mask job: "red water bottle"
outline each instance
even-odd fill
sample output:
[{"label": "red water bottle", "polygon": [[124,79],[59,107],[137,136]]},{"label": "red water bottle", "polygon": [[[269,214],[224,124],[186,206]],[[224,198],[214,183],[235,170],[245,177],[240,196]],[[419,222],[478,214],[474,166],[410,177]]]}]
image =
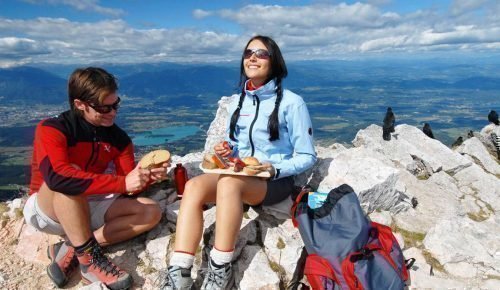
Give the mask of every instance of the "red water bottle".
[{"label": "red water bottle", "polygon": [[186,168],[182,166],[182,163],[177,163],[175,168],[174,169],[174,176],[177,193],[178,197],[182,197],[188,177]]}]

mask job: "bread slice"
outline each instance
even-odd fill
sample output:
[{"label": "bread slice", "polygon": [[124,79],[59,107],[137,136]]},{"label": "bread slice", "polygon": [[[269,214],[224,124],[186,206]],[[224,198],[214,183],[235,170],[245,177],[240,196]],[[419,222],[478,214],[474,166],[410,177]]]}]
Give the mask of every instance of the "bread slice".
[{"label": "bread slice", "polygon": [[165,150],[154,150],[143,156],[139,162],[140,167],[142,168],[149,169],[161,167],[163,163],[164,163],[170,160],[171,155],[169,151]]},{"label": "bread slice", "polygon": [[213,154],[206,154],[202,162],[202,167],[206,169],[214,169],[218,168],[216,164],[213,160]]}]

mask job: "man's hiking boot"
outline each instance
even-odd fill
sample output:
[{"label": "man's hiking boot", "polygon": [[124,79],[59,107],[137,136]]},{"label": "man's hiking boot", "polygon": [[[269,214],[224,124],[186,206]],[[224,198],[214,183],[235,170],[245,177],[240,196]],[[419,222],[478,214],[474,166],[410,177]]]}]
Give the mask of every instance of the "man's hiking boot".
[{"label": "man's hiking boot", "polygon": [[49,245],[47,249],[47,255],[51,262],[47,268],[47,274],[57,287],[61,288],[61,287],[65,286],[69,279],[71,274],[78,264],[78,260],[75,254],[74,248],[63,241],[62,241],[55,244]]},{"label": "man's hiking boot", "polygon": [[177,266],[170,266],[165,274],[161,274],[163,275],[160,279],[160,290],[190,290],[193,285],[193,280],[191,277],[191,268],[184,268]]},{"label": "man's hiking boot", "polygon": [[133,280],[130,275],[116,266],[103,254],[99,244],[95,244],[83,253],[77,255],[80,265],[81,275],[84,283],[90,284],[99,281],[106,285],[109,288],[113,290],[122,289],[127,289],[132,286]]},{"label": "man's hiking boot", "polygon": [[231,263],[227,263],[219,267],[213,264],[212,259],[207,263],[209,264],[201,289],[208,290],[218,290],[231,289],[234,282],[232,267]]}]

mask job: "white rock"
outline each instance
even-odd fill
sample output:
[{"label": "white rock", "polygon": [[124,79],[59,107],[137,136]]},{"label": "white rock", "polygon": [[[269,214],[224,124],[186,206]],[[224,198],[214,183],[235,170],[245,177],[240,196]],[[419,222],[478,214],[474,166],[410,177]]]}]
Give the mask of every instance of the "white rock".
[{"label": "white rock", "polygon": [[18,212],[21,211],[24,205],[24,202],[25,200],[21,198],[16,198],[16,199],[9,201],[6,202],[9,208],[9,210],[7,213],[3,214],[11,219],[17,219],[19,216]]},{"label": "white rock", "polygon": [[260,230],[264,245],[265,252],[270,260],[286,269],[286,277],[288,281],[292,279],[293,271],[297,266],[297,262],[301,254],[304,244],[297,229],[293,227],[291,220],[284,221],[276,225],[277,220],[268,219],[259,219]]},{"label": "white rock", "polygon": [[395,132],[391,141],[386,141],[382,139],[382,127],[375,125],[371,125],[365,129],[358,132],[352,143],[357,147],[362,146],[381,153],[405,167],[414,162],[411,155],[416,156],[422,160],[426,161],[432,168],[435,173],[441,169],[446,171],[455,172],[468,166],[470,166],[471,162],[459,154],[453,151],[438,140],[429,138],[418,128],[404,124],[395,127]]},{"label": "white rock", "polygon": [[405,246],[404,238],[403,238],[402,234],[398,232],[393,232],[394,236],[396,239],[401,249],[403,249]]},{"label": "white rock", "polygon": [[[444,172],[439,172],[434,174],[427,180],[418,180],[412,174],[402,172],[399,176],[398,188],[407,195],[416,198],[418,203],[416,207],[393,216],[393,219],[399,227],[407,230],[413,232],[425,233],[436,224],[436,222],[442,219],[451,219],[461,215],[465,215],[464,211],[459,201],[458,194],[453,190],[458,190],[452,181],[448,179],[449,175]],[[439,179],[440,183],[435,183],[433,179]]]},{"label": "white rock", "polygon": [[279,279],[278,273],[274,272],[269,265],[269,261],[261,248],[257,246],[247,246],[242,253],[239,261],[235,265],[235,279],[240,289],[251,290],[255,289],[263,290],[268,289],[270,290],[279,289],[280,277]]},{"label": "white rock", "polygon": [[410,282],[409,289],[464,289],[467,284],[460,281],[455,281],[452,279],[443,278],[441,274],[434,269],[432,272],[435,275],[431,276],[431,265],[427,264],[424,257],[419,249],[415,248],[411,248],[403,252],[406,258],[415,258],[416,260],[413,266],[409,271],[410,275]]},{"label": "white rock", "polygon": [[90,284],[79,288],[81,290],[107,290],[109,289],[106,285],[101,282],[95,282]]},{"label": "white rock", "polygon": [[380,212],[374,212],[369,215],[369,218],[373,221],[383,225],[390,226],[392,222],[392,220],[391,213],[388,211],[382,211]]},{"label": "white rock", "polygon": [[471,278],[475,277],[478,273],[477,268],[471,264],[464,262],[460,262],[458,263],[448,263],[444,265],[445,270],[449,273],[455,276],[466,278]]},{"label": "white rock", "polygon": [[328,169],[328,174],[319,185],[318,191],[323,192],[328,192],[332,189],[345,183],[353,188],[367,212],[371,212],[375,210],[387,210],[393,212],[397,212],[407,209],[409,205],[408,201],[403,202],[406,198],[401,195],[401,192],[396,191],[395,187],[400,171],[390,165],[390,161],[384,159],[379,153],[361,148],[355,148],[341,152],[331,163]]},{"label": "white rock", "polygon": [[443,220],[437,223],[435,227],[428,232],[423,242],[426,248],[439,262],[442,266],[448,263],[462,263],[475,264],[479,270],[492,269],[497,269],[497,274],[500,270],[500,258],[494,254],[500,250],[500,241],[497,236],[500,231],[500,226],[496,223],[494,223],[489,220],[482,222],[475,222],[466,217],[460,218],[461,217],[450,220]]},{"label": "white rock", "polygon": [[462,192],[476,196],[479,199],[488,204],[488,214],[497,214],[500,210],[500,199],[498,198],[500,195],[500,179],[497,177],[486,172],[475,164],[458,172],[453,176],[457,181],[458,186]]},{"label": "white rock", "polygon": [[494,175],[500,175],[500,165],[488,151],[481,141],[477,137],[473,137],[464,141],[464,143],[456,149],[460,153],[470,157],[470,160],[476,163],[483,168],[488,172]]},{"label": "white rock", "polygon": [[230,104],[233,99],[238,97],[238,95],[233,95],[229,97],[223,97],[218,101],[219,106],[215,118],[212,122],[207,132],[207,138],[204,149],[204,152],[212,152],[215,145],[219,142],[223,141],[225,136],[226,131],[227,121],[229,117],[228,108]]}]

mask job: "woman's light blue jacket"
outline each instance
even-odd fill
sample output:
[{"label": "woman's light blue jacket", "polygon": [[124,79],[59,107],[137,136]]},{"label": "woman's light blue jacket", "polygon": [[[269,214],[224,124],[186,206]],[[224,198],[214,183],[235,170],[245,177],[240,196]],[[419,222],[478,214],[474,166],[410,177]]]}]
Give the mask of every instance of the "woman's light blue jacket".
[{"label": "woman's light blue jacket", "polygon": [[261,163],[270,162],[276,169],[274,178],[276,179],[299,174],[312,167],[316,161],[316,154],[314,146],[312,124],[306,104],[300,96],[288,90],[283,90],[283,97],[279,109],[279,140],[269,141],[268,120],[275,106],[276,96],[276,83],[272,80],[263,86],[255,90],[247,90],[235,131],[236,142],[229,139],[229,126],[231,117],[238,106],[239,96],[229,105],[229,113],[226,134],[226,139],[233,147],[233,156],[243,157],[252,156],[256,157]]}]

